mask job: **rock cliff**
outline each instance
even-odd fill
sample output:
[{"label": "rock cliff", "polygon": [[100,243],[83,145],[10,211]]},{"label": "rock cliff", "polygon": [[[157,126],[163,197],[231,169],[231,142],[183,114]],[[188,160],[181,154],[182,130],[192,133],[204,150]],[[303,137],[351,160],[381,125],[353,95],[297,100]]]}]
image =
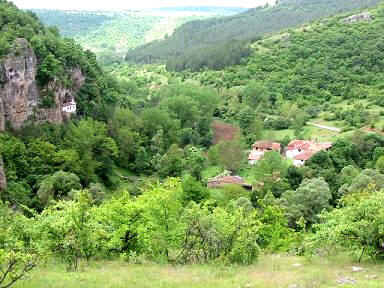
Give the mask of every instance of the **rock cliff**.
[{"label": "rock cliff", "polygon": [[[69,99],[75,99],[75,94],[81,87],[85,79],[80,69],[73,69],[68,71],[68,74],[74,84],[69,88],[65,87],[56,79],[43,88],[39,88],[36,82],[36,77],[38,66],[38,62],[35,54],[33,50],[25,39],[17,39],[14,44],[15,49],[4,58],[0,63],[0,131],[5,129],[7,123],[15,129],[19,128],[28,121],[34,121],[38,123],[47,122],[60,123],[64,121],[69,115],[61,110],[64,104]],[[42,97],[48,90],[53,98],[53,104],[51,108],[41,108]]]},{"label": "rock cliff", "polygon": [[371,21],[373,18],[372,14],[368,12],[364,12],[362,13],[353,15],[341,20],[341,22],[348,23],[355,23],[365,21]]}]

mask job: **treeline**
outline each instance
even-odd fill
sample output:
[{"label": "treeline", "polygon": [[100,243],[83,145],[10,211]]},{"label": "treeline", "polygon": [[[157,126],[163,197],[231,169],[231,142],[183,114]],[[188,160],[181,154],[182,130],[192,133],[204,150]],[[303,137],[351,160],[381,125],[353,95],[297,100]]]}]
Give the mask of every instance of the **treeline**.
[{"label": "treeline", "polygon": [[[246,42],[253,42],[264,35],[279,31],[290,27],[294,27],[324,17],[353,10],[362,7],[373,6],[381,2],[381,0],[363,0],[355,1],[345,0],[341,1],[321,0],[322,1],[314,0],[309,1],[299,0],[293,1],[283,1],[272,7],[263,7],[252,9],[248,11],[234,16],[222,17],[196,21],[192,21],[183,25],[177,29],[172,36],[163,40],[150,43],[129,51],[126,56],[126,60],[138,63],[152,63],[158,61],[166,61],[169,65],[169,69],[182,67],[188,61],[187,58],[192,54],[195,49],[201,50],[206,49],[210,51],[209,56],[214,58],[217,51],[209,46],[221,46],[223,48],[223,54],[229,53],[230,55],[233,46],[224,44],[233,40],[238,40]],[[199,65],[199,69],[204,67],[215,68],[207,62],[203,66]],[[230,63],[232,61],[224,61],[218,66],[220,67]],[[233,62],[237,62],[238,54],[236,54]],[[174,60],[175,56],[178,60]]]}]

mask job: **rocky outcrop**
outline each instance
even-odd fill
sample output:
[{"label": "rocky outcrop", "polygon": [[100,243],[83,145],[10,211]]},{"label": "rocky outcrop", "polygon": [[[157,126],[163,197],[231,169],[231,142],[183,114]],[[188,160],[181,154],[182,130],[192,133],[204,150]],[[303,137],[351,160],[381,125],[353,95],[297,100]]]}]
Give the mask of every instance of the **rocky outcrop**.
[{"label": "rocky outcrop", "polygon": [[341,20],[342,22],[347,23],[355,23],[365,21],[371,21],[373,18],[372,14],[368,12],[365,12],[361,13],[353,15]]},{"label": "rocky outcrop", "polygon": [[[0,64],[0,130],[4,130],[7,123],[17,130],[19,128],[28,121],[61,123],[69,116],[62,109],[63,105],[68,98],[74,99],[76,93],[83,84],[85,79],[80,69],[75,69],[68,71],[68,74],[74,84],[69,88],[65,87],[56,79],[40,90],[36,82],[36,77],[38,65],[36,57],[33,50],[25,39],[17,39],[14,44],[15,48]],[[52,94],[54,105],[48,109],[41,108],[42,95],[48,92]]]}]

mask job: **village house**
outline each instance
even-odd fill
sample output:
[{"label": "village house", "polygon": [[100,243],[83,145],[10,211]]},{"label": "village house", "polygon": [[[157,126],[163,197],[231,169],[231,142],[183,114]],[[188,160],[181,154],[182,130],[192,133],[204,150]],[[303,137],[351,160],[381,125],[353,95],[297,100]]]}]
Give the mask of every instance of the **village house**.
[{"label": "village house", "polygon": [[331,142],[322,143],[318,143],[313,141],[305,140],[293,140],[287,145],[285,152],[285,156],[288,158],[293,159],[293,164],[296,166],[300,166],[304,165],[306,161],[307,161],[315,154],[320,151],[329,149],[333,146]]},{"label": "village house", "polygon": [[72,99],[68,102],[63,104],[62,110],[63,112],[72,113],[76,113],[77,108],[76,105],[76,101],[75,103],[74,99]]},{"label": "village house", "polygon": [[277,143],[269,141],[260,141],[255,143],[252,147],[252,149],[249,154],[248,160],[250,165],[254,165],[255,164],[261,159],[265,152],[271,151],[275,151],[279,153],[280,153],[281,149],[281,147],[280,143]]},{"label": "village house", "polygon": [[207,182],[207,187],[210,189],[218,189],[222,188],[227,185],[237,185],[241,186],[245,189],[248,190],[252,190],[252,185],[245,182],[245,181],[242,177],[229,175],[229,173],[223,173],[211,179]]}]

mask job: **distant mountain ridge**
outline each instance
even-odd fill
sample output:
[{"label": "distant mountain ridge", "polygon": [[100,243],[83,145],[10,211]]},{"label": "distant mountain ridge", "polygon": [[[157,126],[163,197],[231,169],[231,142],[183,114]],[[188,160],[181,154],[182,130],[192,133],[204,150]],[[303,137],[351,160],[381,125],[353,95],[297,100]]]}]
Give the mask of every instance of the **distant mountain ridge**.
[{"label": "distant mountain ridge", "polygon": [[147,9],[141,10],[144,11],[150,11],[154,12],[158,11],[163,12],[161,11],[172,12],[179,12],[183,11],[196,12],[213,14],[222,15],[232,15],[240,13],[245,11],[249,9],[248,8],[242,7],[230,7],[210,6],[182,6],[178,7],[166,7]]}]

